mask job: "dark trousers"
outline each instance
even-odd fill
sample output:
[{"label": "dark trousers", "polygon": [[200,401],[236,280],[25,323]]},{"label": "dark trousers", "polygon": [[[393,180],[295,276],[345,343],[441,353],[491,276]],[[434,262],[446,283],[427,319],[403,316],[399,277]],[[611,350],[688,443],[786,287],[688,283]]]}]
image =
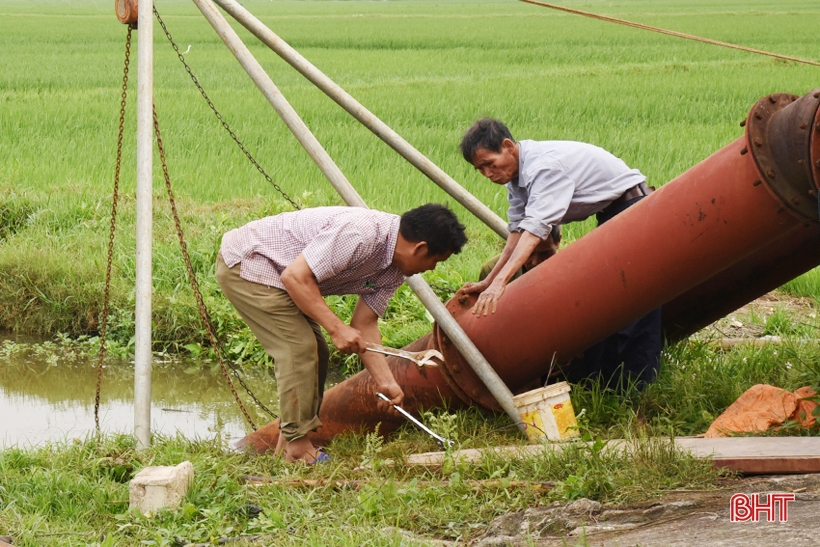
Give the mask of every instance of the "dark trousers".
[{"label": "dark trousers", "polygon": [[[584,351],[582,355],[575,358],[567,369],[567,379],[575,383],[584,378],[602,377],[608,387],[621,391],[632,383],[640,390],[656,378],[662,346],[661,317],[661,308],[657,308],[607,338]],[[599,226],[637,202],[645,196],[640,196],[596,215]]]}]

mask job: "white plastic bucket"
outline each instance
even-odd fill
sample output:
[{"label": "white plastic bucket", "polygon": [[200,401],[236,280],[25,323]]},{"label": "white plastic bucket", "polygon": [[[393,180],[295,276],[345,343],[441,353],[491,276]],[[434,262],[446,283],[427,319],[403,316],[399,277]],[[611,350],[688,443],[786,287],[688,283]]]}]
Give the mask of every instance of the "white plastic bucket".
[{"label": "white plastic bucket", "polygon": [[526,427],[526,433],[530,439],[541,439],[545,437],[552,441],[558,441],[578,436],[578,430],[576,418],[569,394],[571,388],[567,382],[559,382],[548,386],[514,396],[513,401]]}]

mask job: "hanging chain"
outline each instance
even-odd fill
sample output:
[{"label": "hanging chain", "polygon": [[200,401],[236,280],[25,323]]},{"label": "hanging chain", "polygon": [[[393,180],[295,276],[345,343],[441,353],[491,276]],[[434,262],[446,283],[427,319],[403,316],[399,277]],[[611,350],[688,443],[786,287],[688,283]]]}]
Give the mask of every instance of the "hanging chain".
[{"label": "hanging chain", "polygon": [[[153,114],[153,119],[160,159],[175,225],[188,275],[203,323],[206,329],[210,343],[215,353],[224,376],[236,400],[246,419],[255,431],[257,428],[239,396],[232,381],[215,334],[212,323],[203,299],[196,276],[193,269],[181,225],[168,171],[164,147],[162,140],[155,104]],[[275,414],[266,407],[255,395],[246,384],[236,369],[231,363],[230,367],[233,375],[259,407],[272,417],[277,418]]]},{"label": "hanging chain", "polygon": [[116,227],[117,207],[119,196],[119,182],[121,167],[124,127],[127,93],[127,89],[130,59],[130,49],[133,27],[129,25],[126,38],[124,67],[120,109],[115,171],[112,204],[107,261],[104,289],[103,307],[100,325],[100,344],[96,383],[96,388],[94,412],[96,431],[100,433],[99,412],[103,364],[106,352],[106,342],[109,308],[111,275]]},{"label": "hanging chain", "polygon": [[159,24],[191,79],[208,105],[222,125],[247,158],[274,188],[286,200],[297,210],[301,208],[266,172],[263,168],[255,159],[239,139],[229,125],[223,118],[203,88],[187,63],[178,46],[167,29],[155,6],[154,5],[153,12]]}]

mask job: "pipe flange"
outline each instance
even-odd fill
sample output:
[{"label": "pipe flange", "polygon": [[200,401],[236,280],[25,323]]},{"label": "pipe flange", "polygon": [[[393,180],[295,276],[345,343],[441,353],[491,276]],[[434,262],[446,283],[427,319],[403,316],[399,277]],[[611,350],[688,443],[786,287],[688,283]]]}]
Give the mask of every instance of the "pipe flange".
[{"label": "pipe flange", "polygon": [[773,196],[788,210],[801,218],[818,222],[817,189],[812,171],[819,168],[812,164],[810,150],[817,112],[820,105],[820,93],[811,93],[800,98],[790,94],[773,94],[759,100],[749,113],[746,124],[747,148],[751,151],[762,179]]},{"label": "pipe flange", "polygon": [[[467,404],[475,404],[489,410],[498,411],[503,410],[494,397],[442,329],[436,323],[434,333],[437,348],[444,356],[444,365],[439,367],[444,379],[461,400]],[[456,320],[464,313],[468,313],[477,297],[466,295],[460,295],[449,300],[446,304],[448,310]]]}]

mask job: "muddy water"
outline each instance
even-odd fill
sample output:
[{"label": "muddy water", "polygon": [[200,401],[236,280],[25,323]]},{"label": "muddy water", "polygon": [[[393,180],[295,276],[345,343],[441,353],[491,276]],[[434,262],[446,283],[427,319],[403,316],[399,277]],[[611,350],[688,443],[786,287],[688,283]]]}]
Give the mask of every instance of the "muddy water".
[{"label": "muddy water", "polygon": [[[75,351],[40,345],[32,345],[0,339],[0,447],[41,445],[46,442],[86,437],[94,433],[94,404],[96,380],[96,359]],[[181,434],[188,438],[210,439],[218,434],[231,441],[251,432],[218,367],[218,365],[178,362],[155,362],[152,377],[152,403],[151,412],[152,432],[167,435]],[[107,359],[103,372],[100,412],[100,424],[104,433],[133,433],[133,364],[125,360]],[[273,411],[277,411],[276,390],[272,373],[258,371],[242,374],[245,381],[258,397]],[[258,426],[271,419],[245,402]],[[235,382],[240,394],[245,391]]]}]

